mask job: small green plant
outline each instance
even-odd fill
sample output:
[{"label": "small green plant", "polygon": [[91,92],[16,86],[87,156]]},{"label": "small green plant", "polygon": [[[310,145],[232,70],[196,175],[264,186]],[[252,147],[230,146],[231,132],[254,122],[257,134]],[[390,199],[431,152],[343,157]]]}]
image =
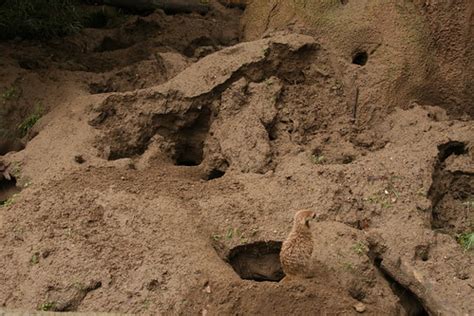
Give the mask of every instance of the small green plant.
[{"label": "small green plant", "polygon": [[218,241],[222,239],[222,236],[218,234],[215,234],[210,237],[215,241]]},{"label": "small green plant", "polygon": [[46,302],[39,305],[38,310],[43,311],[50,311],[54,309],[56,305],[56,303],[54,302]]},{"label": "small green plant", "polygon": [[326,157],[323,155],[317,155],[313,154],[312,156],[311,154],[311,162],[314,164],[322,164],[326,161]]},{"label": "small green plant", "polygon": [[468,233],[464,233],[460,235],[459,234],[458,241],[459,243],[465,251],[468,251],[474,249],[474,232],[470,232]]},{"label": "small green plant", "polygon": [[30,260],[31,265],[35,265],[39,263],[39,252],[38,254],[37,252],[33,254]]},{"label": "small green plant", "polygon": [[20,96],[20,90],[16,86],[12,86],[6,90],[1,94],[0,93],[0,98],[2,99],[4,103],[7,101],[13,100],[17,100]]},{"label": "small green plant", "polygon": [[366,248],[365,244],[359,241],[359,242],[356,243],[352,248],[356,254],[360,255],[358,256],[365,254],[367,249]]},{"label": "small green plant", "polygon": [[233,228],[229,228],[226,234],[226,239],[232,239],[234,235],[234,230]]},{"label": "small green plant", "polygon": [[474,198],[470,198],[472,199],[468,199],[467,201],[463,202],[463,205],[467,206],[469,208],[474,208]]},{"label": "small green plant", "polygon": [[352,273],[356,271],[356,270],[353,264],[349,262],[345,262],[344,264],[343,262],[343,268],[348,271]]},{"label": "small green plant", "polygon": [[214,240],[219,240],[223,238],[230,240],[234,238],[240,238],[241,241],[245,241],[246,240],[243,233],[237,228],[229,228],[225,234],[225,235],[214,234],[212,237]]},{"label": "small green plant", "polygon": [[0,207],[8,207],[14,204],[15,203],[15,199],[17,195],[18,194],[15,194],[13,195],[6,200],[4,201],[0,201]]},{"label": "small green plant", "polygon": [[18,127],[19,130],[22,137],[24,137],[28,132],[37,122],[41,117],[43,113],[42,107],[41,105],[37,105],[33,113],[28,116]]}]

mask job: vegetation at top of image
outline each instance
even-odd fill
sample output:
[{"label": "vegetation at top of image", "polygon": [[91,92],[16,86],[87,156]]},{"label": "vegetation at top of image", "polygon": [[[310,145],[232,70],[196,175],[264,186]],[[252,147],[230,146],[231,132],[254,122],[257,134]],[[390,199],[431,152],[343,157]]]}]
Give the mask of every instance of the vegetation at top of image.
[{"label": "vegetation at top of image", "polygon": [[27,38],[43,38],[66,35],[79,31],[82,27],[81,20],[81,14],[76,6],[77,2],[74,0],[6,0],[0,7],[0,39],[11,39],[16,37]]},{"label": "vegetation at top of image", "polygon": [[82,3],[90,4],[89,1],[71,0],[0,0],[0,39],[6,40],[13,39],[17,37],[27,39],[42,39],[73,34],[78,32],[85,27],[99,28],[110,27],[115,27],[125,22],[126,16],[121,9],[104,6],[84,6]]},{"label": "vegetation at top of image", "polygon": [[37,105],[32,113],[27,117],[24,120],[21,124],[19,124],[18,128],[20,132],[21,137],[22,137],[26,136],[28,132],[37,122],[41,117],[43,113],[43,110],[41,105]]},{"label": "vegetation at top of image", "polygon": [[459,234],[458,241],[459,243],[465,251],[473,250],[474,248],[474,232],[470,232],[468,233],[464,233],[460,235]]}]

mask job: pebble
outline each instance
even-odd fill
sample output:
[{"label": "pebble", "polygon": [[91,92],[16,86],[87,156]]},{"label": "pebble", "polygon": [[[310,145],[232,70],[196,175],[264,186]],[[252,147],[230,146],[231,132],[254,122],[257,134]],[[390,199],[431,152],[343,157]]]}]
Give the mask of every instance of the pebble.
[{"label": "pebble", "polygon": [[359,313],[361,313],[365,312],[366,308],[365,304],[361,303],[358,303],[353,306],[355,310]]}]

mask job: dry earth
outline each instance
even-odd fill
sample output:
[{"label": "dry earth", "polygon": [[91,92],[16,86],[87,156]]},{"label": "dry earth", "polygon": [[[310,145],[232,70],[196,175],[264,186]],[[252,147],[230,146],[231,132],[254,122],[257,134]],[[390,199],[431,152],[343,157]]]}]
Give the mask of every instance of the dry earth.
[{"label": "dry earth", "polygon": [[[253,2],[243,15],[239,8],[228,9],[215,2],[208,15],[188,14],[167,15],[158,11],[147,16],[133,16],[116,29],[85,29],[81,34],[45,43],[22,41],[0,43],[2,126],[0,176],[0,307],[7,309],[183,315],[346,315],[363,313],[369,315],[474,315],[474,271],[472,251],[464,251],[456,239],[459,234],[474,231],[474,136],[471,64],[440,64],[430,82],[417,71],[422,68],[411,46],[392,45],[390,37],[368,55],[344,56],[352,51],[345,40],[330,40],[327,27],[319,30],[302,19],[282,19],[275,32],[270,28],[285,2],[261,2],[273,10],[266,26],[255,26],[255,14],[270,14]],[[294,211],[303,208],[317,211],[319,220],[313,225],[316,278],[284,280],[278,258],[280,246],[290,229]],[[456,71],[465,67],[458,79],[467,89],[438,89],[443,70]],[[16,127],[40,108],[43,116],[31,129],[21,134]],[[358,7],[350,1],[343,14],[360,18]],[[403,49],[416,58],[392,59]],[[393,62],[392,76],[386,76],[386,60]],[[388,14],[393,24],[401,17]],[[435,53],[433,59],[444,60]]]}]

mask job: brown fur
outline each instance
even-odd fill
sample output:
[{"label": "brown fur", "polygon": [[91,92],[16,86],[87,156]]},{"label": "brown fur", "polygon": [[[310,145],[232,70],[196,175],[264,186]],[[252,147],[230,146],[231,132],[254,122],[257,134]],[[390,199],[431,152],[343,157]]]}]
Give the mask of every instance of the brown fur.
[{"label": "brown fur", "polygon": [[310,220],[315,219],[316,213],[308,210],[300,210],[295,215],[292,229],[287,238],[283,243],[280,255],[280,259],[283,270],[287,276],[311,277],[310,267],[309,267],[313,249],[313,242],[309,224]]}]

